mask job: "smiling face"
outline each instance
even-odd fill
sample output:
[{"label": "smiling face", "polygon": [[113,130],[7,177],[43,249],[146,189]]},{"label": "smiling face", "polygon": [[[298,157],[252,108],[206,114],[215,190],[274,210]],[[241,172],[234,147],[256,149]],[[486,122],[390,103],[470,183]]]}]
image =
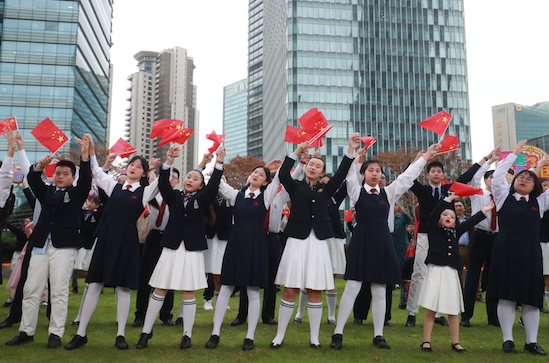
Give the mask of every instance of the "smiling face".
[{"label": "smiling face", "polygon": [[306,180],[310,182],[315,182],[319,180],[325,173],[325,164],[323,160],[322,159],[314,157],[310,159],[305,168],[305,172]]},{"label": "smiling face", "polygon": [[439,225],[440,225],[447,228],[455,228],[456,222],[456,215],[454,211],[450,209],[445,209],[441,214],[439,220]]},{"label": "smiling face", "polygon": [[371,187],[375,187],[377,185],[381,183],[382,176],[383,176],[382,172],[381,167],[378,163],[374,162],[372,162],[367,165],[363,173],[363,176],[366,184]]},{"label": "smiling face", "polygon": [[185,192],[186,192],[190,193],[195,192],[202,188],[204,181],[203,175],[198,171],[196,170],[192,170],[188,172],[183,181],[184,187]]}]

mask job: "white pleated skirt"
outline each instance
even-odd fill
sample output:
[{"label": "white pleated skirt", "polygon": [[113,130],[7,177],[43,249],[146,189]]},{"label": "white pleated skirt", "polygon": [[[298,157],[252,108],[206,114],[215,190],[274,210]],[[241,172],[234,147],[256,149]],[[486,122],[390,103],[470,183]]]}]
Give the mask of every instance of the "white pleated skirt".
[{"label": "white pleated skirt", "polygon": [[463,296],[459,276],[457,270],[448,266],[442,266],[427,264],[427,273],[419,297],[419,305],[424,307],[430,310],[444,314],[457,315],[464,310]]},{"label": "white pleated skirt", "polygon": [[540,242],[542,254],[543,275],[549,275],[549,242]]},{"label": "white pleated skirt", "polygon": [[164,247],[158,262],[150,278],[149,285],[155,288],[170,290],[194,291],[208,287],[205,272],[203,251],[187,251],[183,243],[181,243],[178,249],[174,250]]},{"label": "white pleated skirt", "polygon": [[77,270],[88,271],[95,246],[95,242],[91,249],[80,248],[77,253],[73,269]]},{"label": "white pleated skirt", "polygon": [[222,266],[223,259],[228,241],[224,240],[219,240],[216,233],[212,239],[207,239],[208,249],[204,251],[205,269],[206,273],[211,273],[215,275],[220,275]]},{"label": "white pleated skirt", "polygon": [[344,245],[344,239],[334,237],[327,240],[330,255],[332,264],[332,269],[334,274],[341,275],[345,274],[346,264],[346,259]]},{"label": "white pleated skirt", "polygon": [[318,290],[329,290],[334,289],[334,282],[332,264],[327,240],[319,240],[312,230],[310,234],[306,239],[287,238],[286,245],[279,266],[276,278],[274,283],[290,288],[294,288]]}]

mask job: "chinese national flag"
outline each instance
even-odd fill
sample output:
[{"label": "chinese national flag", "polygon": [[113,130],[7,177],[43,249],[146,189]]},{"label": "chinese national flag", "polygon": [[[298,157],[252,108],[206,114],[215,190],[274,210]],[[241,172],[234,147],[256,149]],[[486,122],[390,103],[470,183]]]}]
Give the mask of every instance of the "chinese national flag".
[{"label": "chinese national flag", "polygon": [[418,125],[426,129],[433,131],[439,135],[443,135],[449,125],[450,121],[453,116],[448,113],[444,111],[442,111],[420,122]]},{"label": "chinese national flag", "polygon": [[4,128],[7,128],[13,131],[18,130],[18,126],[15,117],[10,117],[10,118],[3,120],[0,121],[0,135],[3,135],[4,132],[3,131]]},{"label": "chinese national flag", "polygon": [[353,210],[351,209],[347,209],[349,210],[345,210],[344,215],[344,221],[347,222],[353,222],[354,219],[353,214]]},{"label": "chinese national flag", "polygon": [[55,168],[59,160],[57,159],[53,159],[51,163],[44,168],[45,173],[48,178],[52,178],[54,174]]},{"label": "chinese national flag", "polygon": [[174,128],[176,128],[181,129],[184,123],[182,120],[170,119],[163,119],[156,121],[153,125],[152,130],[150,135],[150,139],[152,139],[158,136],[162,136],[163,137],[164,132],[167,131],[171,132]]},{"label": "chinese national flag", "polygon": [[449,190],[452,192],[456,193],[459,197],[465,197],[475,195],[482,195],[484,191],[480,188],[457,182],[454,182],[450,188]]},{"label": "chinese national flag", "polygon": [[314,135],[328,127],[329,125],[324,115],[316,108],[312,108],[312,109],[303,114],[298,120],[303,130],[304,130],[312,135]]},{"label": "chinese national flag", "polygon": [[137,152],[137,150],[127,142],[121,138],[119,138],[115,144],[109,149],[109,151],[115,154],[116,154],[122,158],[124,158],[136,152]]},{"label": "chinese national flag", "polygon": [[374,137],[368,136],[364,136],[366,137],[361,137],[361,141],[365,144],[365,149],[367,150],[377,141]]},{"label": "chinese national flag", "polygon": [[206,137],[208,140],[212,140],[214,142],[212,146],[207,150],[211,153],[213,153],[219,147],[224,140],[225,139],[225,135],[219,135],[214,131],[213,130],[211,134],[207,134]]},{"label": "chinese national flag", "polygon": [[[317,134],[308,134],[305,130],[291,126],[287,125],[285,135],[284,141],[296,144],[299,144],[303,142],[307,141]],[[323,145],[321,138],[320,138],[315,141],[309,145],[309,148],[321,147]]]},{"label": "chinese national flag", "polygon": [[439,154],[457,150],[459,147],[459,140],[458,136],[444,135],[444,139],[443,139],[441,148],[439,150]]},{"label": "chinese national flag", "polygon": [[35,127],[31,132],[31,133],[42,145],[48,149],[53,153],[60,149],[65,143],[69,141],[68,137],[48,118],[46,118]]},{"label": "chinese national flag", "polygon": [[164,145],[167,143],[171,142],[180,144],[184,144],[189,137],[191,136],[195,129],[186,128],[180,129],[182,128],[176,128],[170,131],[165,131],[162,137],[162,139],[159,143],[159,147]]}]

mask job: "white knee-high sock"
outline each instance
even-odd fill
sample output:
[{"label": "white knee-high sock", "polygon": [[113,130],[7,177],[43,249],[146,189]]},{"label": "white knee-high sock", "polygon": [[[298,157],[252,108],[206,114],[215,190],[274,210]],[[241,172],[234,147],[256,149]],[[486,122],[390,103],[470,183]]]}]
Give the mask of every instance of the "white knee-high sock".
[{"label": "white knee-high sock", "polygon": [[319,334],[320,326],[322,315],[322,302],[315,303],[311,302],[308,302],[308,311],[310,330],[310,342],[315,345],[319,345]]},{"label": "white knee-high sock", "polygon": [[337,318],[337,323],[333,334],[343,334],[344,327],[354,306],[355,301],[359,293],[362,286],[362,281],[348,280],[347,279],[345,288],[341,299]]},{"label": "white knee-high sock", "polygon": [[337,298],[337,291],[329,292],[328,290],[326,293],[326,297],[328,309],[328,319],[331,320],[335,320],[335,313]]},{"label": "white knee-high sock", "polygon": [[130,303],[131,297],[130,288],[116,287],[117,297],[117,315],[118,329],[117,336],[125,336],[125,329],[130,309],[131,301]]},{"label": "white knee-high sock", "polygon": [[214,314],[213,327],[212,331],[212,335],[220,336],[220,330],[229,300],[231,295],[234,290],[235,286],[230,286],[222,285],[219,294],[217,298],[216,307]]},{"label": "white knee-high sock", "polygon": [[300,290],[300,293],[298,307],[297,312],[295,316],[295,318],[302,319],[304,315],[305,308],[307,305],[308,299],[308,295],[306,290]]},{"label": "white knee-high sock", "polygon": [[181,299],[180,306],[178,314],[178,318],[183,318],[184,301],[185,300]]},{"label": "white knee-high sock", "polygon": [[386,285],[382,284],[371,283],[372,309],[372,313],[374,329],[374,337],[379,335],[383,337],[383,331],[386,309]]},{"label": "white knee-high sock", "polygon": [[182,301],[183,311],[183,319],[184,335],[188,336],[189,338],[192,337],[192,331],[194,324],[196,313],[196,299],[191,299],[187,300],[183,299]]},{"label": "white knee-high sock", "polygon": [[219,295],[220,292],[216,291],[214,291],[213,299],[212,300],[212,304],[214,308],[215,309]]},{"label": "white knee-high sock", "polygon": [[87,293],[88,289],[88,285],[87,283],[83,293],[81,302],[77,316],[73,321],[80,322],[82,310],[83,305],[86,298]]},{"label": "white knee-high sock", "polygon": [[165,296],[158,295],[153,292],[150,298],[149,302],[144,321],[142,332],[148,334],[152,332],[153,326],[160,311],[163,305],[165,298]]},{"label": "white knee-high sock", "polygon": [[522,317],[525,329],[526,337],[526,344],[533,343],[537,343],[537,338],[539,326],[540,318],[540,312],[538,308],[530,305],[523,304],[522,309]]},{"label": "white knee-high sock", "polygon": [[247,286],[248,306],[248,328],[246,338],[254,340],[255,332],[258,323],[260,310],[260,291],[259,287],[255,287]]},{"label": "white knee-high sock", "polygon": [[99,283],[90,283],[88,286],[88,292],[85,300],[82,305],[82,309],[80,323],[77,331],[77,335],[86,336],[86,329],[89,322],[93,313],[96,308],[100,294],[103,288],[103,284]]},{"label": "white knee-high sock", "polygon": [[293,313],[295,305],[295,302],[289,302],[282,299],[280,301],[278,320],[277,334],[272,342],[276,344],[281,344],[284,339],[286,330]]},{"label": "white knee-high sock", "polygon": [[497,313],[501,328],[503,337],[503,341],[509,340],[513,341],[513,334],[512,330],[515,318],[516,308],[516,302],[511,301],[502,299],[499,299],[497,307]]}]

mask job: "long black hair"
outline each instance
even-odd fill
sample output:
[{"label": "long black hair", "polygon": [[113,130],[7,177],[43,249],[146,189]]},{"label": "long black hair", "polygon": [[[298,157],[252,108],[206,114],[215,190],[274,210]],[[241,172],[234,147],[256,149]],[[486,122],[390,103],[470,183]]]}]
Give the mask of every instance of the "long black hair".
[{"label": "long black hair", "polygon": [[134,161],[138,160],[140,161],[145,175],[140,178],[140,184],[143,188],[149,185],[148,178],[149,166],[148,162],[144,157],[140,156],[135,156],[129,161],[128,165],[133,163]]},{"label": "long black hair", "polygon": [[[256,170],[257,169],[263,169],[264,173],[265,171],[267,185],[259,187],[261,188],[259,189],[263,192],[271,181],[272,181],[271,171],[266,167],[261,165],[256,167],[252,170],[252,172]],[[242,190],[245,191],[250,185],[249,181]]]},{"label": "long black hair", "polygon": [[531,177],[533,179],[534,183],[534,188],[530,193],[529,195],[534,198],[535,198],[541,194],[543,189],[542,188],[540,179],[533,171],[527,170],[522,170],[515,176],[511,184],[510,189],[510,194],[512,194],[516,192],[514,185],[515,181],[519,176],[527,174],[526,175],[527,177]]}]

